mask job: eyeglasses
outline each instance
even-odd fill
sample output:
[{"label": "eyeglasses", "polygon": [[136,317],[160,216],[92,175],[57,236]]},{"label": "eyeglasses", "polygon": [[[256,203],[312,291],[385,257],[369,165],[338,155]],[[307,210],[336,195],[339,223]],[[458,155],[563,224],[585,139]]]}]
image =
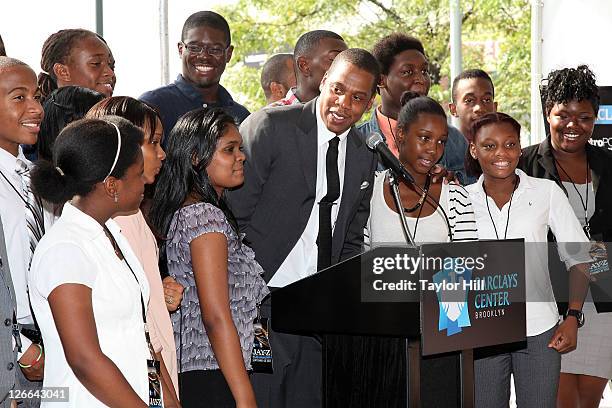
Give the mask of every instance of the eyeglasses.
[{"label": "eyeglasses", "polygon": [[184,47],[188,50],[189,53],[197,55],[201,55],[205,52],[211,56],[218,57],[223,56],[225,52],[230,46],[224,48],[219,46],[204,46],[196,44],[190,44],[182,43]]}]

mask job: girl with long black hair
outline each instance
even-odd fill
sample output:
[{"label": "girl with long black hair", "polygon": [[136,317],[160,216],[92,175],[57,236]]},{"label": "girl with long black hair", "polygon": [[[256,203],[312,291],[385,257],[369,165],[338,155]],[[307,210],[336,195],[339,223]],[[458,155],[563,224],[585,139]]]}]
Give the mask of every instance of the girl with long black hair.
[{"label": "girl with long black hair", "polygon": [[243,167],[245,156],[242,150],[242,139],[232,118],[220,109],[198,109],[188,113],[179,120],[168,137],[166,162],[159,177],[150,213],[150,219],[155,228],[166,238],[165,249],[169,274],[185,287],[180,311],[172,316],[179,361],[179,387],[183,407],[256,407],[255,397],[248,375],[254,333],[253,322],[257,314],[257,304],[269,293],[261,275],[263,270],[256,261],[252,250],[243,243],[235,219],[225,203],[224,190],[242,185],[244,180]]}]

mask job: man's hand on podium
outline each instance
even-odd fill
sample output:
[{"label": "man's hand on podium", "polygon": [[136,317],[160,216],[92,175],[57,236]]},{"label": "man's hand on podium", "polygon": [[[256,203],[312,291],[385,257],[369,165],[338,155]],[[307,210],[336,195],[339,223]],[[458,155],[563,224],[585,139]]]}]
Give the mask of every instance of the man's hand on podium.
[{"label": "man's hand on podium", "polygon": [[553,348],[560,353],[566,353],[572,351],[576,348],[577,341],[578,323],[576,319],[565,319],[558,327],[547,347]]}]

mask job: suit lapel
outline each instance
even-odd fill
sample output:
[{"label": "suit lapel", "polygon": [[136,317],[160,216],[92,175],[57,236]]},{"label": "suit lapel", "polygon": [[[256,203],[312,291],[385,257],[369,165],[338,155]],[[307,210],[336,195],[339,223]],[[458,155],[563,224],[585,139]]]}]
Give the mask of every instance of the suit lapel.
[{"label": "suit lapel", "polygon": [[300,162],[300,166],[303,172],[308,190],[312,195],[316,194],[317,157],[317,139],[318,141],[316,118],[316,98],[303,106],[303,110],[297,123],[296,140]]}]

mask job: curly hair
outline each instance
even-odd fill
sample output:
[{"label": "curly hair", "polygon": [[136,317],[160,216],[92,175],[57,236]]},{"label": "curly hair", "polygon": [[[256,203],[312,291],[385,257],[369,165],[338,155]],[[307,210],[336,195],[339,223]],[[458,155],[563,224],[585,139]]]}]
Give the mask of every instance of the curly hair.
[{"label": "curly hair", "polygon": [[581,65],[576,68],[565,68],[553,71],[542,82],[541,91],[547,116],[555,104],[565,104],[571,101],[587,101],[592,105],[594,113],[597,114],[600,102],[599,90],[597,86],[594,73],[589,69],[587,65]]},{"label": "curly hair", "polygon": [[409,50],[415,50],[426,56],[422,42],[418,39],[409,35],[401,33],[393,33],[381,39],[373,46],[372,53],[379,63],[381,67],[381,72],[383,75],[387,75],[394,60],[395,56],[404,51]]}]

